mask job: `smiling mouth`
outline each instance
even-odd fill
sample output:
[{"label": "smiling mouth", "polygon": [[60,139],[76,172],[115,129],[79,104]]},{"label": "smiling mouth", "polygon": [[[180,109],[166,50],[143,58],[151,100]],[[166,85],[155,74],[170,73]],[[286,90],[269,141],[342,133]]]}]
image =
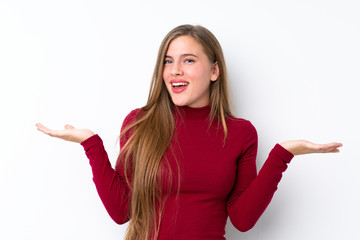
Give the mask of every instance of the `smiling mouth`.
[{"label": "smiling mouth", "polygon": [[174,88],[187,86],[189,83],[181,82],[177,82],[179,83],[171,83]]},{"label": "smiling mouth", "polygon": [[170,82],[171,84],[171,86],[172,92],[178,94],[183,92],[188,88],[189,82],[185,81],[180,81],[174,80]]}]

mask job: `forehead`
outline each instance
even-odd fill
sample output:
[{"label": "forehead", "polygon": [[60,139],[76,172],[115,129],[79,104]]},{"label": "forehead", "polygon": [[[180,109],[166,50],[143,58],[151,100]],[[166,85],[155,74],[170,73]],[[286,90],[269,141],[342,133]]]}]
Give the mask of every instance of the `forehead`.
[{"label": "forehead", "polygon": [[177,55],[186,53],[190,53],[198,55],[205,54],[202,46],[196,39],[191,36],[180,36],[171,41],[168,48],[167,53],[168,56]]}]

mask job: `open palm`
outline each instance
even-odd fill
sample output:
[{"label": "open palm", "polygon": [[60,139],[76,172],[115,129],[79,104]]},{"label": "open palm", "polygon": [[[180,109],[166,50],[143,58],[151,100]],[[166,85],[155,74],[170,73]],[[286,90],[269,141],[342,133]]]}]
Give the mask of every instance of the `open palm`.
[{"label": "open palm", "polygon": [[289,141],[285,141],[280,144],[282,146],[294,155],[308,154],[311,153],[333,153],[340,152],[338,148],[342,146],[342,144],[336,142],[324,144],[317,144],[304,140],[287,140]]},{"label": "open palm", "polygon": [[59,138],[68,141],[80,143],[84,141],[88,138],[94,135],[94,134],[91,130],[87,129],[78,129],[72,126],[67,124],[64,129],[60,130],[52,130],[37,122],[36,126],[38,130],[50,136]]}]

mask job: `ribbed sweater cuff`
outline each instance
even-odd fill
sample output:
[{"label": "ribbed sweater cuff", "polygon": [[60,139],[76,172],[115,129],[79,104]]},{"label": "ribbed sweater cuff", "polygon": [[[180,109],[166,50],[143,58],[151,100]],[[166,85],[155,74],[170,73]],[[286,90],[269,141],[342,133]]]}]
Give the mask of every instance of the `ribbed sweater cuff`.
[{"label": "ribbed sweater cuff", "polygon": [[102,142],[101,138],[96,134],[88,138],[82,142],[80,143],[84,148],[84,149],[86,152],[90,150],[93,146],[97,145],[97,144]]},{"label": "ribbed sweater cuff", "polygon": [[276,144],[271,153],[276,155],[285,162],[289,164],[294,156],[294,155],[279,144]]}]

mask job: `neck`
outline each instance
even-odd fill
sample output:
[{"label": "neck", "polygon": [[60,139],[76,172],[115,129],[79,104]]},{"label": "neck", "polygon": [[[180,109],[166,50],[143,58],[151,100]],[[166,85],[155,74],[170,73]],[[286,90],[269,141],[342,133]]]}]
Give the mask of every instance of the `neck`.
[{"label": "neck", "polygon": [[175,116],[179,116],[183,118],[184,119],[203,120],[208,119],[210,116],[211,107],[210,105],[202,107],[195,108],[187,106],[176,106],[175,104],[174,108],[174,112]]}]

